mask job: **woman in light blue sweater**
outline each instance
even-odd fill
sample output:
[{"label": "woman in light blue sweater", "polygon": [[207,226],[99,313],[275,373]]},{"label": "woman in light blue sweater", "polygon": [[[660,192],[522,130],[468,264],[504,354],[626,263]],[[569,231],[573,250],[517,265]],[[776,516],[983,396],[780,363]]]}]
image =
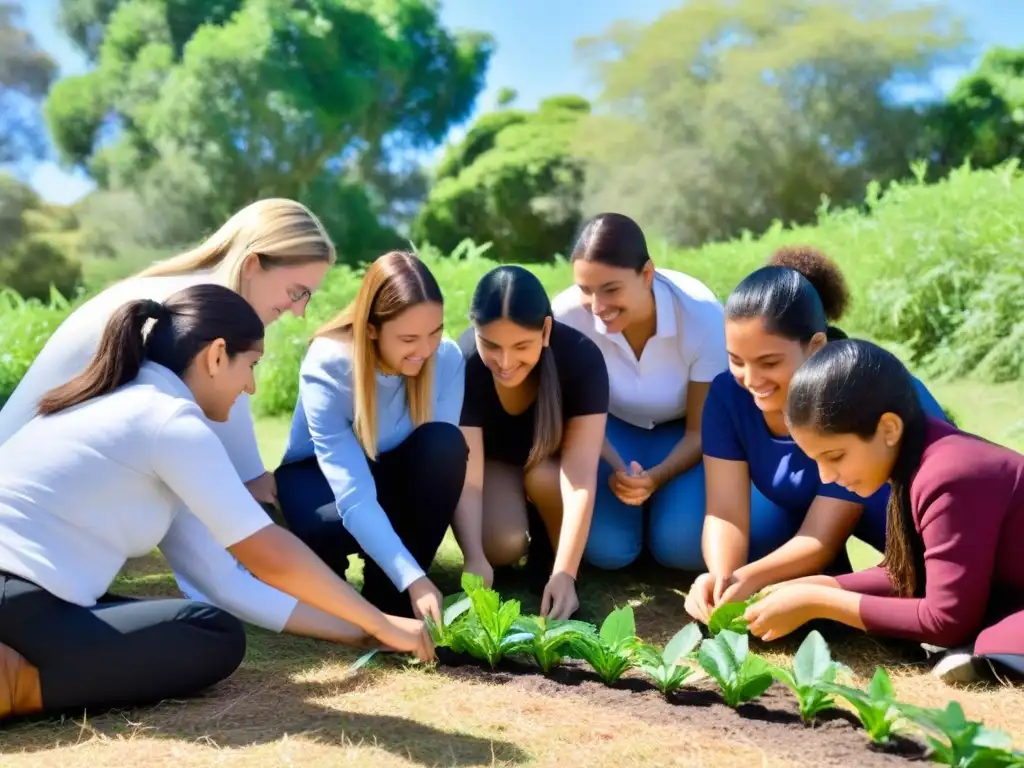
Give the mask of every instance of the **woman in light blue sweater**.
[{"label": "woman in light blue sweater", "polygon": [[290,528],[341,576],[347,568],[349,554],[361,554],[365,562],[363,596],[377,607],[400,616],[432,616],[439,621],[442,596],[426,574],[453,517],[464,482],[469,451],[458,425],[464,393],[464,359],[456,343],[443,337],[443,299],[436,281],[425,265],[413,254],[393,251],[379,258],[367,271],[353,304],[316,333],[301,367],[299,396],[282,465],[276,472],[279,503]]}]

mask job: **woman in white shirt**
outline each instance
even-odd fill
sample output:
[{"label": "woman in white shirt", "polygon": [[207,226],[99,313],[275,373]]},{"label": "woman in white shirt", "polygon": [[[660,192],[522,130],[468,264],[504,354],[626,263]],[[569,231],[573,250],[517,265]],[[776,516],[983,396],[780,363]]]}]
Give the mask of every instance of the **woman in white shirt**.
[{"label": "woman in white shirt", "polygon": [[[172,295],[164,304],[151,300],[131,301],[115,311],[100,340],[98,353],[83,373],[40,398],[39,414],[0,448],[0,686],[0,717],[141,704],[190,695],[231,675],[244,656],[245,634],[239,621],[218,608],[184,600],[125,601],[106,592],[128,558],[143,555],[156,545],[185,576],[197,576],[196,557],[180,527],[185,507],[256,577],[370,634],[389,647],[430,659],[434,651],[421,622],[386,616],[363,599],[292,535],[272,522],[232,472],[228,456],[207,421],[225,422],[239,394],[254,392],[253,368],[261,356],[264,324],[246,301],[228,288],[199,284]],[[150,319],[155,321],[144,342],[144,329]]]},{"label": "woman in white shirt", "polygon": [[[230,287],[248,301],[266,326],[288,311],[301,317],[311,294],[317,289],[336,257],[334,246],[319,220],[302,204],[286,199],[262,199],[239,211],[201,245],[105,289],[74,311],[53,333],[0,413],[0,445],[4,444],[35,415],[42,395],[82,372],[95,354],[103,328],[113,313],[128,301],[143,299],[164,300],[173,293],[191,285],[214,284]],[[211,602],[241,618],[267,629],[345,642],[354,640],[336,619],[252,578],[214,541],[201,523],[194,519],[182,526],[199,561],[194,578],[186,579],[180,571],[174,573],[183,592],[194,599]],[[237,399],[227,422],[210,424],[221,440],[237,474],[258,501],[273,504],[277,495],[273,475],[265,470],[258,449],[247,394]]]},{"label": "woman in white shirt", "polygon": [[610,391],[609,413],[590,534],[584,556],[592,566],[614,570],[629,565],[642,553],[644,541],[644,506],[649,510],[648,546],[655,559],[668,567],[702,571],[701,534],[704,512],[704,480],[702,466],[701,415],[711,380],[727,368],[723,307],[707,286],[680,272],[654,268],[641,227],[623,214],[603,213],[586,224],[571,255],[575,285],[559,294],[552,303],[556,319],[585,333],[600,349],[606,362]]},{"label": "woman in white shirt", "polygon": [[422,617],[428,614],[440,621],[442,595],[426,574],[453,518],[464,483],[468,454],[467,444],[457,425],[463,400],[464,360],[456,343],[443,337],[443,298],[438,284],[424,263],[412,253],[392,252],[379,257],[366,272],[353,303],[316,333],[301,366],[298,400],[284,457],[276,473],[282,511],[290,528],[343,577],[351,553],[364,558],[364,597],[388,614]]}]

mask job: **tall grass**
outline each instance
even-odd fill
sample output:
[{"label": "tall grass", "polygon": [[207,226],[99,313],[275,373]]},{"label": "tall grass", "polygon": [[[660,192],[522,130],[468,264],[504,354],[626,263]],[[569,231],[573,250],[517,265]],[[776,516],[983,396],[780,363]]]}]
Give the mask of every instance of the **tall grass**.
[{"label": "tall grass", "polygon": [[[924,167],[916,167],[917,180],[883,189],[872,185],[863,210],[831,210],[823,202],[816,225],[789,229],[779,225],[760,238],[746,237],[697,249],[675,250],[655,244],[652,254],[658,266],[684,271],[707,283],[723,299],[737,282],[782,244],[809,244],[823,249],[840,264],[849,282],[854,302],[842,325],[849,332],[870,337],[897,349],[916,370],[932,378],[973,376],[989,383],[1024,379],[1024,269],[1019,261],[1024,239],[1024,177],[1014,161],[994,170],[959,169],[939,184],[923,185]],[[267,353],[258,369],[257,411],[265,416],[290,412],[296,399],[298,367],[312,332],[354,298],[360,274],[346,266],[334,269],[310,304],[306,318],[285,317],[268,330]],[[57,296],[48,306],[7,294],[0,299],[0,399],[2,403],[48,336],[70,307]],[[466,328],[469,299],[480,276],[496,264],[487,258],[488,245],[465,242],[447,256],[426,244],[418,250],[437,277],[445,293],[445,318],[447,333],[454,338]],[[570,267],[562,258],[547,265],[529,265],[552,295],[571,283]]]}]

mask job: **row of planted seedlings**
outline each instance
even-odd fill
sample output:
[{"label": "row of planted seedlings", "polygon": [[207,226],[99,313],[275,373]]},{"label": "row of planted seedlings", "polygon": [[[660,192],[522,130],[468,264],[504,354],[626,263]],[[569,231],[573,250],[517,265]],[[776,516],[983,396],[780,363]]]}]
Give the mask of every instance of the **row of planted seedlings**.
[{"label": "row of planted seedlings", "polygon": [[[605,685],[613,685],[633,668],[645,674],[665,697],[706,675],[717,683],[724,703],[734,709],[760,698],[776,680],[790,689],[798,701],[800,717],[809,725],[824,711],[836,708],[838,698],[850,703],[872,744],[887,746],[898,732],[923,734],[932,762],[962,768],[1024,768],[1024,751],[1014,750],[1008,733],[986,728],[981,722],[968,720],[959,702],[950,701],[944,709],[921,708],[897,701],[889,674],[879,666],[867,688],[850,686],[853,672],[832,658],[828,645],[818,630],[811,631],[795,653],[791,667],[778,666],[749,650],[749,637],[743,616],[747,607],[758,598],[721,606],[711,615],[706,638],[698,623],[688,623],[662,647],[641,641],[636,635],[633,608],[627,605],[613,610],[599,627],[579,620],[553,620],[521,614],[519,600],[503,600],[476,575],[462,575],[463,592],[445,598],[442,625],[426,620],[436,646],[478,660],[493,669],[505,658],[531,658],[545,676],[568,658],[588,663]],[[354,666],[362,666],[376,651],[363,656]]]}]

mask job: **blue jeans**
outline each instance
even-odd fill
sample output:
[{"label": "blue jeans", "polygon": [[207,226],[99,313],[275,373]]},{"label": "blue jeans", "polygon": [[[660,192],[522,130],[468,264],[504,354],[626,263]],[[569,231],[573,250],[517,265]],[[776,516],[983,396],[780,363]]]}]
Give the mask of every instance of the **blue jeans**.
[{"label": "blue jeans", "polygon": [[[699,463],[691,469],[675,477],[659,489],[647,502],[649,515],[648,546],[656,561],[667,567],[689,571],[706,571],[701,544],[706,502],[703,464]],[[623,504],[610,490],[611,467],[603,460],[599,466],[593,518],[584,556],[589,565],[606,570],[621,569],[633,563],[642,552],[645,520],[642,508]],[[608,415],[606,436],[626,464],[636,461],[647,470],[660,463],[683,438],[686,423],[682,420],[660,424],[649,431]],[[759,559],[777,548],[795,534],[802,520],[773,504],[751,484],[750,560]]]}]

